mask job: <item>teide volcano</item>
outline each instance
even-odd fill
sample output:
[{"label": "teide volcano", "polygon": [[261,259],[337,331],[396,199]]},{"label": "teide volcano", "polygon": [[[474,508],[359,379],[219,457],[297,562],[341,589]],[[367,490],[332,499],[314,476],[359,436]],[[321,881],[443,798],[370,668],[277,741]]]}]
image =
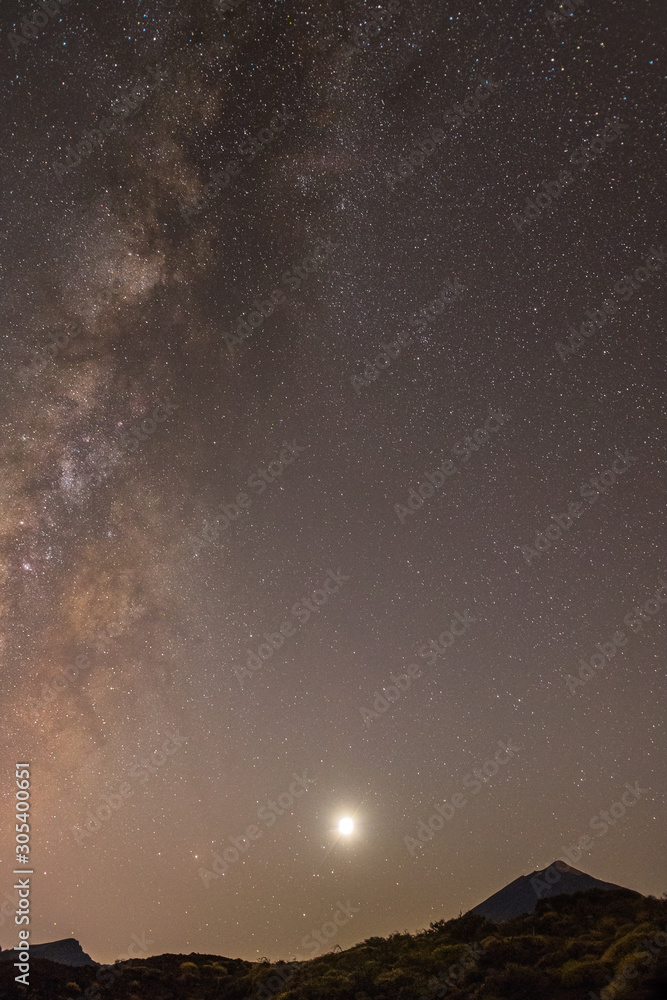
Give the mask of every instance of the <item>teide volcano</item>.
[{"label": "teide volcano", "polygon": [[597,879],[568,865],[558,859],[543,870],[519,877],[475,907],[470,912],[483,916],[491,921],[502,922],[533,912],[539,899],[578,892],[594,888],[608,890],[616,890],[624,887]]}]

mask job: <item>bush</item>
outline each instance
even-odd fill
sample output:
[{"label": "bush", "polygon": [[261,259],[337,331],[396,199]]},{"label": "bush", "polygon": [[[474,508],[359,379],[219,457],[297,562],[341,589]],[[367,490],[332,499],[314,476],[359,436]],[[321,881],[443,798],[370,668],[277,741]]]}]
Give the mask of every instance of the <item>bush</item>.
[{"label": "bush", "polygon": [[329,1000],[341,1000],[346,997],[350,997],[355,990],[352,977],[335,969],[329,969],[321,972],[318,976],[314,976],[304,985],[306,997],[317,998],[325,997]]},{"label": "bush", "polygon": [[365,962],[361,970],[363,975],[368,978],[371,982],[375,982],[379,976],[383,971],[385,967],[381,961],[377,959],[372,959]]},{"label": "bush", "polygon": [[458,962],[464,952],[465,945],[461,944],[445,944],[436,948],[433,952],[433,959],[438,965],[440,969],[446,970],[449,966]]},{"label": "bush", "polygon": [[559,977],[563,985],[567,987],[582,987],[592,990],[598,989],[605,985],[609,978],[609,968],[597,959],[589,959],[584,961],[572,960],[566,962],[559,971]]},{"label": "bush", "polygon": [[523,966],[536,963],[543,955],[553,950],[553,946],[544,935],[535,936],[521,935],[503,940],[493,940],[489,942],[485,949],[484,955],[480,956],[479,965],[483,968],[502,968],[509,962]]},{"label": "bush", "polygon": [[630,932],[625,934],[610,945],[602,957],[602,960],[616,965],[619,960],[635,951],[639,951],[646,950],[643,943],[647,937],[651,938],[655,935],[658,929],[656,926],[650,923],[644,923],[638,927],[634,927]]},{"label": "bush", "polygon": [[388,987],[392,986],[409,985],[412,981],[412,977],[403,969],[399,967],[395,967],[384,971],[378,976],[377,981],[378,986]]},{"label": "bush", "polygon": [[623,981],[615,980],[603,989],[600,994],[601,1000],[637,1000],[637,985],[629,980]]},{"label": "bush", "polygon": [[618,926],[616,921],[611,917],[605,917],[598,923],[598,929],[606,935],[615,936],[618,931]]},{"label": "bush", "polygon": [[537,970],[527,966],[514,963],[509,963],[503,970],[492,970],[486,978],[484,985],[484,997],[489,992],[496,995],[503,1000],[534,1000],[538,997],[542,1000],[551,990],[552,984],[548,977]]},{"label": "bush", "polygon": [[184,978],[195,978],[199,977],[200,971],[198,967],[194,962],[187,961],[180,964],[180,969],[181,973]]},{"label": "bush", "polygon": [[479,915],[469,912],[463,916],[446,922],[444,929],[452,942],[470,942],[490,933],[495,929],[495,925]]},{"label": "bush", "polygon": [[211,962],[213,963],[208,963],[202,966],[202,971],[203,971],[212,976],[227,976],[228,972],[227,967],[218,962]]}]

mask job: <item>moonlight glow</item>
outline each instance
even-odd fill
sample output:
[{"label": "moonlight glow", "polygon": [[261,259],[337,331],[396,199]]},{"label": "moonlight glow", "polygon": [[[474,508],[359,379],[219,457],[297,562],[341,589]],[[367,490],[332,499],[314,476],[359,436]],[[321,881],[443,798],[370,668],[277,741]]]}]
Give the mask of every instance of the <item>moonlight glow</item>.
[{"label": "moonlight glow", "polygon": [[354,828],[354,823],[352,818],[349,817],[345,817],[340,820],[339,829],[340,833],[344,835],[348,835],[352,833]]}]

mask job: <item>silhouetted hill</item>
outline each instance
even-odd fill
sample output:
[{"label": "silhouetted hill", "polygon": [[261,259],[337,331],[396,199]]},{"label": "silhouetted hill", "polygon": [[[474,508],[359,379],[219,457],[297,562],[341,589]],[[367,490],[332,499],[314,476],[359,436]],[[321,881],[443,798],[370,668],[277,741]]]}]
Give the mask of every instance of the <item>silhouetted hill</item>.
[{"label": "silhouetted hill", "polygon": [[14,988],[12,966],[0,965],[0,999],[67,1000],[78,997],[99,1000],[307,1000],[439,1000],[446,995],[449,1000],[592,1000],[591,993],[599,1000],[664,1000],[667,996],[667,901],[644,896],[626,889],[595,889],[539,900],[533,913],[495,925],[472,911],[456,919],[434,923],[418,934],[394,933],[387,938],[373,937],[343,952],[332,952],[301,963],[251,962],[208,955],[165,955],[119,963],[111,967],[94,966],[68,967],[39,958],[31,963],[31,985],[27,990]]},{"label": "silhouetted hill", "polygon": [[[91,957],[84,952],[78,941],[74,938],[67,938],[62,940],[35,945],[31,944],[29,950],[31,959],[47,959],[60,964],[74,967],[99,965]],[[0,952],[0,962],[14,959],[16,954],[12,948]]]},{"label": "silhouetted hill", "polygon": [[565,894],[570,894],[595,888],[608,890],[624,888],[614,884],[599,880],[558,860],[543,870],[519,877],[472,909],[472,913],[478,914],[496,922],[506,921],[522,915],[533,912],[539,899]]}]

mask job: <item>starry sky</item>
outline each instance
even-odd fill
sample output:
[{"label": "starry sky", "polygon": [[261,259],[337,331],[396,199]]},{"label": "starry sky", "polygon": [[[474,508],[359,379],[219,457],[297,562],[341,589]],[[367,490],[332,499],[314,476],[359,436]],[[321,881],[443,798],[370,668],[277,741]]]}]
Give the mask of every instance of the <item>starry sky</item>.
[{"label": "starry sky", "polygon": [[[311,956],[303,938],[348,902],[357,910],[322,950],[457,915],[516,877],[559,859],[632,784],[641,798],[580,853],[577,868],[656,896],[664,886],[664,769],[665,561],[664,196],[664,49],[658,0],[559,7],[512,0],[354,2],[117,0],[103,5],[71,0],[44,23],[37,5],[11,0],[3,12],[2,356],[1,603],[2,624],[0,897],[12,899],[14,762],[32,762],[33,942],[75,936],[98,962],[128,954],[133,934],[150,940],[149,953],[198,951],[246,958]],[[419,825],[459,792],[466,802],[430,839],[418,840]],[[2,916],[0,945],[14,946],[16,927]],[[493,770],[500,743],[515,749]]]}]

